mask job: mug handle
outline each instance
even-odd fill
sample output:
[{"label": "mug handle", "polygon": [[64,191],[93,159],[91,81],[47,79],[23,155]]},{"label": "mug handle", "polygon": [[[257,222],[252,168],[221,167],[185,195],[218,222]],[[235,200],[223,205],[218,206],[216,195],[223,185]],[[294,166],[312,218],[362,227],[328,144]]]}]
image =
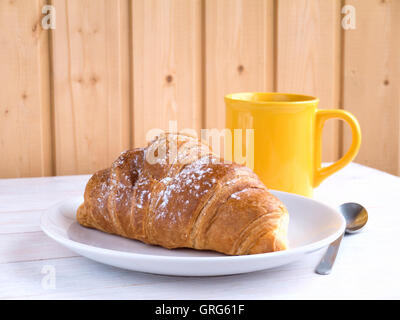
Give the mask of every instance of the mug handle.
[{"label": "mug handle", "polygon": [[[314,157],[315,168],[314,177],[314,187],[319,186],[321,182],[329,176],[341,169],[353,160],[357,154],[359,150],[361,142],[361,130],[358,122],[354,115],[347,111],[338,109],[333,109],[325,110],[317,109],[316,114],[315,150]],[[321,167],[322,143],[322,131],[325,121],[333,118],[338,118],[347,122],[351,129],[352,133],[352,142],[350,148],[343,157],[336,162],[324,168]]]}]

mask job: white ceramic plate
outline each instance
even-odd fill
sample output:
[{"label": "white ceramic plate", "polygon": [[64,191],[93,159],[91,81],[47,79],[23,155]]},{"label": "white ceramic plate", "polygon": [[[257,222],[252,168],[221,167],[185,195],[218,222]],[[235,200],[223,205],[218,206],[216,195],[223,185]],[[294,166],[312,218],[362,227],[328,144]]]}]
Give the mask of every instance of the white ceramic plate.
[{"label": "white ceramic plate", "polygon": [[345,227],[345,220],[339,212],[317,201],[296,195],[277,191],[272,191],[286,206],[289,212],[290,218],[288,235],[290,249],[283,251],[270,253],[240,256],[228,256],[213,252],[188,249],[176,249],[170,250],[160,247],[145,244],[135,240],[131,240],[80,226],[75,219],[76,210],[83,200],[82,198],[67,200],[52,207],[42,215],[41,222],[42,230],[50,237],[71,250],[88,258],[102,263],[126,269],[151,273],[181,276],[211,276],[244,273],[277,267],[300,259],[306,255],[327,245],[339,237]]}]

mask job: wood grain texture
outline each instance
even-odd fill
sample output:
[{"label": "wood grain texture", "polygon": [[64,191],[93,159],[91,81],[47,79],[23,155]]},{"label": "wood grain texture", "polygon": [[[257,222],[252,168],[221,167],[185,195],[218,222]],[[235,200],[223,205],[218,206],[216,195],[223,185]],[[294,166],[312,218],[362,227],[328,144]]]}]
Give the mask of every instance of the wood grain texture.
[{"label": "wood grain texture", "polygon": [[57,13],[57,25],[52,37],[54,96],[56,175],[68,174],[90,173],[108,166],[119,153],[130,146],[130,111],[129,92],[130,88],[129,75],[129,5],[127,0],[108,1],[70,0],[53,0]]},{"label": "wood grain texture", "polygon": [[70,257],[73,256],[77,256],[77,254],[70,251],[54,241],[47,241],[49,237],[41,231],[37,232],[17,233],[0,234],[0,264],[21,261],[27,261],[45,259]]},{"label": "wood grain texture", "polygon": [[[81,298],[85,296],[90,297],[94,292],[103,291],[105,287],[112,288],[135,287],[144,286],[182,281],[180,278],[174,277],[157,276],[143,273],[134,272],[104,265],[93,261],[83,257],[73,257],[59,258],[51,259],[19,262],[10,264],[0,264],[0,299],[11,299],[19,297],[23,299],[30,299],[50,294],[55,299],[69,296],[72,299],[78,296]],[[55,268],[56,280],[56,288],[45,290],[40,283],[45,275],[40,271],[47,266],[51,266]],[[139,293],[136,295],[132,295],[130,299],[142,299]],[[93,277],[97,277],[98,281],[92,282]],[[2,277],[2,275],[7,275],[7,277]]]},{"label": "wood grain texture", "polygon": [[202,88],[201,65],[201,0],[188,1],[182,0],[134,0],[132,6],[133,78],[133,91],[134,121],[133,132],[134,146],[145,146],[148,131],[155,128],[169,129],[169,121],[177,121],[178,130],[187,128],[198,130],[201,126]]},{"label": "wood grain texture", "polygon": [[[176,120],[178,129],[223,128],[225,115],[223,96],[228,93],[242,91],[280,91],[305,93],[320,97],[320,108],[345,107],[360,120],[363,137],[361,149],[356,161],[400,176],[400,43],[398,34],[400,29],[400,2],[396,0],[107,0],[5,0],[0,2],[0,82],[2,86],[0,97],[0,178],[90,173],[108,166],[123,149],[145,145],[147,131],[154,128],[168,129],[170,120]],[[324,131],[323,161],[333,161],[345,152],[350,143],[350,133],[346,125],[338,125],[338,121],[329,121]],[[48,32],[41,27],[42,7],[48,2],[56,7],[56,29]],[[346,3],[356,8],[356,30],[341,30],[341,8]]]},{"label": "wood grain texture", "polygon": [[[320,98],[319,108],[339,108],[340,90],[340,0],[317,0],[313,1],[303,0],[282,0],[277,2],[277,28],[276,32],[277,42],[276,56],[277,60],[276,75],[276,90],[280,92],[292,92],[312,95]],[[339,150],[338,121],[326,123],[323,135],[323,161],[333,161],[339,158]]]},{"label": "wood grain texture", "polygon": [[205,124],[205,128],[225,128],[225,114],[224,95],[235,92],[256,91],[273,91],[274,65],[273,67],[274,46],[273,29],[274,31],[273,0],[205,0],[205,7]]},{"label": "wood grain texture", "polygon": [[40,224],[40,218],[44,211],[40,210],[27,210],[29,211],[5,212],[1,212],[0,227],[0,234],[24,233],[31,232],[37,232],[41,231]]},{"label": "wood grain texture", "polygon": [[0,179],[0,213],[7,212],[5,213],[24,211],[30,212],[44,210],[57,203],[66,199],[76,197],[82,196],[86,185],[91,175],[81,176],[83,175],[75,176],[44,177],[32,179],[28,178],[12,179]]},{"label": "wood grain texture", "polygon": [[[359,154],[356,159],[357,162],[381,169],[394,174],[400,174],[400,57],[400,1],[365,0],[361,3],[357,1],[346,1],[346,4],[353,5],[356,10],[356,29],[344,31],[345,46],[344,67],[344,107],[355,115],[360,122],[363,139]],[[345,130],[344,135],[344,147],[350,144],[351,134]]]},{"label": "wood grain texture", "polygon": [[0,96],[0,178],[50,175],[52,174],[50,113],[49,73],[48,31],[42,29],[41,24],[42,15],[41,11],[44,1],[0,1],[0,81],[1,85]]}]

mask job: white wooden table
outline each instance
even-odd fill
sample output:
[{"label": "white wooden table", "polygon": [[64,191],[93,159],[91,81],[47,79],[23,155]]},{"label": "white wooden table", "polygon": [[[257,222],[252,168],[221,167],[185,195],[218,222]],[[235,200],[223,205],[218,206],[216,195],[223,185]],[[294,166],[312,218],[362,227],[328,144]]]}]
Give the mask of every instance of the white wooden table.
[{"label": "white wooden table", "polygon": [[[344,202],[354,201],[363,204],[369,212],[368,226],[362,233],[344,238],[333,272],[330,276],[317,275],[313,271],[325,250],[315,252],[301,261],[276,269],[240,275],[203,278],[160,276],[122,270],[95,262],[79,256],[58,244],[43,233],[39,227],[40,216],[46,208],[64,199],[81,195],[89,176],[73,176],[0,180],[0,299],[204,299],[316,299],[387,298],[400,298],[400,200],[400,178],[357,164],[352,164],[326,180],[315,192],[315,198],[335,206]],[[55,271],[55,289],[41,284],[49,268]]]}]

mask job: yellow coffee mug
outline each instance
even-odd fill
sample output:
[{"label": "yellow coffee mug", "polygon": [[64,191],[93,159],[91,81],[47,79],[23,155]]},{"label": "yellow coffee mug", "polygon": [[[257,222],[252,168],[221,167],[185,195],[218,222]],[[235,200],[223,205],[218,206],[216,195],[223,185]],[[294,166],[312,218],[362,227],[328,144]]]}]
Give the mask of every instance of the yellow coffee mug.
[{"label": "yellow coffee mug", "polygon": [[[355,117],[347,111],[335,109],[329,110],[323,110],[317,109],[318,99],[311,96],[283,93],[234,93],[225,96],[226,110],[226,127],[232,131],[236,129],[253,129],[254,147],[254,171],[268,188],[312,197],[313,191],[324,179],[342,168],[352,161],[360,148],[361,136],[359,124]],[[352,132],[352,143],[346,154],[338,161],[326,167],[321,168],[321,153],[322,131],[325,121],[331,118],[338,118],[348,122]],[[246,147],[242,141],[244,152]],[[233,134],[233,146],[235,135]]]}]

